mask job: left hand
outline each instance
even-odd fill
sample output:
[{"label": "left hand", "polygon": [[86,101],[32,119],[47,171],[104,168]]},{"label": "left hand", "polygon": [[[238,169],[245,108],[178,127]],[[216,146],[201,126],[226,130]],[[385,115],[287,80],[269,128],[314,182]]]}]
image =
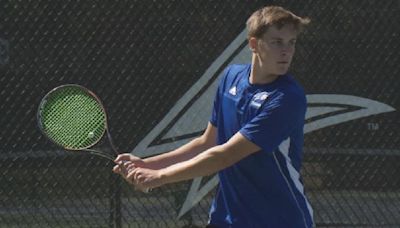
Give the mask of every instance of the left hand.
[{"label": "left hand", "polygon": [[143,191],[148,191],[146,190],[151,189],[162,186],[163,185],[161,171],[159,170],[154,170],[140,167],[136,167],[132,169],[128,169],[129,171],[127,176],[126,177],[127,181],[131,183],[137,188]]},{"label": "left hand", "polygon": [[125,178],[128,173],[130,169],[137,167],[145,167],[145,164],[141,158],[140,160],[140,158],[128,153],[124,153],[119,155],[118,155],[116,159],[114,161],[116,165],[113,167],[113,171],[114,173],[122,175]]}]

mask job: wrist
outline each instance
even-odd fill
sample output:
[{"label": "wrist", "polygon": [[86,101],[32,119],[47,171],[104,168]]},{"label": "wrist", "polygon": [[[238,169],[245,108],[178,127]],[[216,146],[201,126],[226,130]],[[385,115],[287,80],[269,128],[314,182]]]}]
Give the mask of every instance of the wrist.
[{"label": "wrist", "polygon": [[159,180],[161,185],[164,185],[169,183],[168,179],[169,175],[167,173],[167,168],[163,168],[163,169],[158,170],[159,174]]}]

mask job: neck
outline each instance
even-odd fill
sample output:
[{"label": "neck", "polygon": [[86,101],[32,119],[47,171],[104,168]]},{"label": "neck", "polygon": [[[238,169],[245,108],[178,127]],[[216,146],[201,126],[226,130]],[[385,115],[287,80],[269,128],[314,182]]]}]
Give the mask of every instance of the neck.
[{"label": "neck", "polygon": [[280,75],[274,74],[273,74],[262,69],[262,66],[255,56],[253,56],[253,58],[250,76],[249,78],[249,82],[252,84],[267,84],[272,82],[276,80],[279,76]]}]

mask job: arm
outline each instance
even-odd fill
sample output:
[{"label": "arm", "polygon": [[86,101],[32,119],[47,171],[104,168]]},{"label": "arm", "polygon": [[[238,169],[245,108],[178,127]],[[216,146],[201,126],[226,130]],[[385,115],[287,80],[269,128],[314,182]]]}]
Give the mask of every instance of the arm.
[{"label": "arm", "polygon": [[126,178],[138,186],[143,189],[157,187],[169,183],[177,182],[211,174],[228,167],[239,161],[245,157],[260,150],[258,146],[252,143],[239,133],[237,133],[225,144],[213,147],[199,154],[191,159],[181,162],[159,170],[153,170],[142,168],[137,168],[130,171]]},{"label": "arm", "polygon": [[[115,173],[122,174],[127,172],[125,171],[135,167],[141,167],[155,169],[159,169],[167,167],[178,162],[181,162],[192,158],[201,152],[207,150],[207,149],[216,145],[217,128],[212,125],[213,124],[208,123],[207,127],[204,133],[199,137],[195,139],[173,151],[144,159],[141,159],[129,153],[122,154],[117,157],[115,161],[118,165],[114,166],[113,170]],[[121,167],[121,163],[127,164],[126,169],[123,173]]]},{"label": "arm", "polygon": [[143,162],[149,167],[153,169],[159,169],[167,167],[173,164],[188,160],[196,156],[201,152],[206,150],[216,145],[217,128],[212,125],[213,124],[208,123],[207,127],[204,133],[199,137],[180,147],[173,151],[144,159]]}]

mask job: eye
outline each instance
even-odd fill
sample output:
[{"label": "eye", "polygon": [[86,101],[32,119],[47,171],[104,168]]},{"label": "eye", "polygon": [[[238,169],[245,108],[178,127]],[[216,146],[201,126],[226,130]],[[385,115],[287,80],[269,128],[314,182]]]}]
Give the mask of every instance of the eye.
[{"label": "eye", "polygon": [[276,45],[282,45],[283,43],[283,41],[281,40],[273,40],[272,39],[271,44]]}]

